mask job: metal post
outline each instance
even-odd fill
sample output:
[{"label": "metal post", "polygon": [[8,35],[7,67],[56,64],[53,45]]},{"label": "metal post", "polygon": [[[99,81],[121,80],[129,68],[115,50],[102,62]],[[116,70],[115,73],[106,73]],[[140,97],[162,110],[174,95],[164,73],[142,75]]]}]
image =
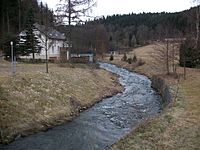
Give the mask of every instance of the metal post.
[{"label": "metal post", "polygon": [[15,73],[15,65],[14,58],[13,45],[13,41],[10,42],[11,46],[11,64],[12,74],[14,77]]}]

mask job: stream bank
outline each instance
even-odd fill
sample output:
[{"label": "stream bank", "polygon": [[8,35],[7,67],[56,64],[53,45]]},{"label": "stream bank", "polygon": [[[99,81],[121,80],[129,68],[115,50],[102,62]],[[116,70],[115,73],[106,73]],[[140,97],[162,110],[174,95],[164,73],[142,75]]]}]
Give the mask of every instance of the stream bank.
[{"label": "stream bank", "polygon": [[42,131],[46,131],[48,129],[64,123],[71,120],[79,114],[80,112],[105,98],[117,93],[123,91],[123,87],[119,83],[117,76],[94,65],[65,63],[61,68],[60,64],[49,64],[49,72],[47,75],[44,71],[44,64],[28,64],[20,63],[16,66],[18,71],[15,77],[10,76],[8,71],[10,68],[10,63],[6,62],[2,62],[0,65],[1,70],[0,73],[0,143],[8,143],[20,137],[22,137]]}]

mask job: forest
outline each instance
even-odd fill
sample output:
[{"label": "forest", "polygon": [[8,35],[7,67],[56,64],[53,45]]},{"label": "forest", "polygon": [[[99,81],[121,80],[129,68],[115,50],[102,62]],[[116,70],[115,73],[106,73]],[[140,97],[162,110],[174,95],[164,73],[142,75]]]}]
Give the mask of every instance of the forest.
[{"label": "forest", "polygon": [[194,8],[182,12],[170,13],[163,12],[159,13],[145,13],[137,14],[117,15],[109,16],[105,18],[106,17],[103,17],[94,21],[93,23],[99,23],[105,25],[109,35],[109,39],[110,43],[114,46],[113,49],[132,47],[134,47],[138,45],[142,45],[146,44],[151,41],[157,40],[161,40],[165,38],[171,38],[184,37],[190,34],[190,35],[194,36],[195,32],[195,21],[196,17]]}]

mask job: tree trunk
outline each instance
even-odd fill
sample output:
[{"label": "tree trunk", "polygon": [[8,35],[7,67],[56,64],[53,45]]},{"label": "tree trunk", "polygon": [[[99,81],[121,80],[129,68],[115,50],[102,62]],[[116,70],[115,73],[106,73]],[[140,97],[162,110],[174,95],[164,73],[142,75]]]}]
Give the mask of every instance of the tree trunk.
[{"label": "tree trunk", "polygon": [[46,31],[45,35],[46,33],[45,42],[45,51],[46,55],[45,53],[46,59],[46,73],[49,73],[48,62],[49,64],[48,59],[48,46],[47,41],[48,43],[47,34],[47,12],[48,8],[46,4],[45,18],[45,33]]},{"label": "tree trunk", "polygon": [[167,45],[166,58],[166,64],[167,74],[169,74],[169,42],[167,38]]},{"label": "tree trunk", "polygon": [[6,18],[7,16],[7,31],[9,34],[10,30],[10,23],[9,16],[8,5],[6,10],[7,10]]},{"label": "tree trunk", "polygon": [[[2,20],[2,29],[1,27],[2,33],[1,31],[2,34],[2,38],[4,35],[5,30],[4,32],[5,26],[5,13],[3,9],[1,10]],[[3,4],[4,4],[4,0],[3,0]]]},{"label": "tree trunk", "polygon": [[173,69],[173,73],[176,73],[175,62],[175,46],[173,42],[173,46],[172,44],[173,47],[172,52],[172,63]]},{"label": "tree trunk", "polygon": [[18,20],[19,21],[18,28],[19,33],[21,30],[21,0],[18,0],[19,9],[18,12],[19,13],[18,16],[19,17]]},{"label": "tree trunk", "polygon": [[186,60],[185,51],[184,54],[184,80],[186,80]]},{"label": "tree trunk", "polygon": [[199,6],[198,4],[196,11],[197,18],[196,23],[196,47],[198,47],[199,41],[199,23],[200,19],[199,12],[200,14]]},{"label": "tree trunk", "polygon": [[34,52],[32,53],[33,59],[33,63],[35,59],[35,53]]},{"label": "tree trunk", "polygon": [[[71,54],[71,0],[68,0],[68,5],[69,9],[68,7],[69,11],[69,12],[68,16],[69,14],[68,19],[69,33],[68,37],[68,41],[69,45],[68,43],[69,48],[68,49]],[[67,55],[67,52],[66,53]],[[67,57],[67,56],[66,55],[66,57]]]}]

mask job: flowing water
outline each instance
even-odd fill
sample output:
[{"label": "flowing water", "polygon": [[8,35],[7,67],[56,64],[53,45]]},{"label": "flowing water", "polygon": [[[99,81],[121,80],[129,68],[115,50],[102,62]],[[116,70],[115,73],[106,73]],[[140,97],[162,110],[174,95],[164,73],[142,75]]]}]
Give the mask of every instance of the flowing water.
[{"label": "flowing water", "polygon": [[101,68],[105,69],[118,75],[119,75],[119,81],[125,88],[124,92],[109,98],[107,98],[93,106],[93,107],[81,113],[79,117],[75,118],[72,122],[66,122],[65,124],[56,127],[46,132],[42,132],[23,138],[21,138],[6,146],[0,145],[0,148],[4,150],[101,150],[106,149],[129,132],[140,123],[146,119],[151,117],[157,114],[161,111],[161,97],[151,87],[151,81],[146,77],[129,71],[125,69],[119,68],[114,65],[109,64],[105,63],[99,63]]}]

